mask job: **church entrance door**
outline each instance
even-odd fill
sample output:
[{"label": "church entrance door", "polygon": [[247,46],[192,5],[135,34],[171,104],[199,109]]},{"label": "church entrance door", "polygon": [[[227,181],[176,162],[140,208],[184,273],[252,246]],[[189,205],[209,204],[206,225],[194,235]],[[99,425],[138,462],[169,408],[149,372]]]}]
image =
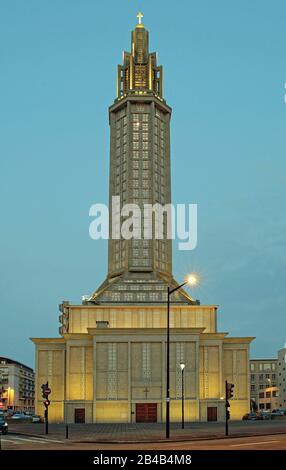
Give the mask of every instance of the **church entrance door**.
[{"label": "church entrance door", "polygon": [[217,407],[208,407],[207,410],[207,421],[217,421]]},{"label": "church entrance door", "polygon": [[139,403],[141,404],[136,404],[136,422],[157,422],[157,404],[147,403]]},{"label": "church entrance door", "polygon": [[76,408],[75,411],[75,423],[85,423],[85,408]]}]

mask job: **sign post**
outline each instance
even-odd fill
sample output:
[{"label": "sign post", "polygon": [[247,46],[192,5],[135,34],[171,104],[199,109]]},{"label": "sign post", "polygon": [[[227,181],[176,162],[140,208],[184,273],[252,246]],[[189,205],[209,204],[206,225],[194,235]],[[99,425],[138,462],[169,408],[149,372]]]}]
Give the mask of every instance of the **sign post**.
[{"label": "sign post", "polygon": [[44,402],[43,403],[45,407],[44,415],[45,419],[45,433],[47,436],[48,432],[49,423],[48,418],[48,408],[50,404],[50,400],[48,398],[51,392],[51,390],[48,385],[48,381],[46,384],[42,384],[41,389],[42,387],[42,397],[44,398]]}]

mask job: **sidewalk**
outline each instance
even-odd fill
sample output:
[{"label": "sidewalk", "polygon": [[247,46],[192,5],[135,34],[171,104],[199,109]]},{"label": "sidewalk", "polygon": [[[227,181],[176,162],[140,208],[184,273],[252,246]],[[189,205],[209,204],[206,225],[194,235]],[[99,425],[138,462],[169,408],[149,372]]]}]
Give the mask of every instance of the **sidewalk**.
[{"label": "sidewalk", "polygon": [[[164,423],[135,423],[133,424],[70,424],[68,427],[70,441],[80,443],[94,442],[105,443],[131,443],[175,441],[186,441],[206,439],[216,439],[225,438],[225,432],[224,423],[185,423],[185,429],[181,429],[181,423],[171,423],[170,439],[166,439],[165,434],[165,427]],[[229,437],[246,437],[250,436],[286,433],[286,420],[277,422],[265,422],[261,421],[257,422],[230,422],[229,427]],[[9,433],[19,434],[36,437],[45,437],[45,424],[16,423],[16,424],[9,422]],[[56,439],[65,440],[66,428],[64,424],[49,424],[49,439]]]}]

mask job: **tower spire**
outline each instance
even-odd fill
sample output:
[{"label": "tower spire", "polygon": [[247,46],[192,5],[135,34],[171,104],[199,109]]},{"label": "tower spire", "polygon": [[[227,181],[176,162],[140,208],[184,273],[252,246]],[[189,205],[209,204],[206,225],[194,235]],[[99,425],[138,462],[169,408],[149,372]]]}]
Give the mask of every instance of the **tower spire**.
[{"label": "tower spire", "polygon": [[138,22],[131,34],[131,52],[124,52],[123,59],[123,64],[118,66],[117,95],[117,100],[127,95],[148,95],[154,95],[161,100],[163,99],[163,71],[162,66],[157,66],[157,58],[155,52],[149,52],[149,34],[142,22],[143,13],[139,12],[137,13]]}]

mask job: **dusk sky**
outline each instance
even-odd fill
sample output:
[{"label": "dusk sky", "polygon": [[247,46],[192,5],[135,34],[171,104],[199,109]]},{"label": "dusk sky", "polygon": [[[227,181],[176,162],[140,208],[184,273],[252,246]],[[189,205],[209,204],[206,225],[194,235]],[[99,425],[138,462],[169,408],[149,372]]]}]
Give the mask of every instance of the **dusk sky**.
[{"label": "dusk sky", "polygon": [[150,51],[157,51],[159,64],[164,66],[164,91],[167,102],[173,109],[171,128],[172,192],[173,203],[198,203],[198,247],[193,251],[178,251],[174,242],[173,271],[179,283],[190,270],[200,272],[200,286],[191,294],[203,304],[218,304],[218,331],[227,331],[232,336],[256,336],[251,348],[251,357],[274,357],[286,340],[286,222],[285,218],[286,188],[286,57],[286,0],[244,0],[156,1],[108,0],[101,2],[90,0],[1,0],[0,5],[0,101],[1,209],[0,296],[1,328],[0,354],[34,366],[34,347],[28,337],[58,337],[58,304],[63,300],[81,304],[81,295],[92,294],[105,278],[107,270],[107,241],[93,241],[89,236],[89,208],[93,203],[108,203],[109,153],[108,107],[115,99],[117,64],[122,62],[122,50],[130,50],[130,34],[136,23],[138,9],[144,13],[143,22],[150,35]]}]

